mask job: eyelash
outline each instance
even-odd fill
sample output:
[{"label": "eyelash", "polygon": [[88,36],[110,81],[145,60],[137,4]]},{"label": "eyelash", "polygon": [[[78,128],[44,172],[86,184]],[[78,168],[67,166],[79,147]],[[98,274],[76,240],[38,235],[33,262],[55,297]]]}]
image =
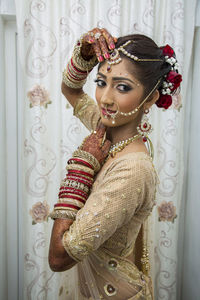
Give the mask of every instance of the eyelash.
[{"label": "eyelash", "polygon": [[[124,93],[128,92],[133,89],[128,85],[124,84],[118,84],[117,87],[119,91],[119,92]],[[95,79],[94,81],[97,85],[100,89],[101,88],[105,87],[106,83],[106,82],[101,79],[97,79],[99,78]],[[125,88],[122,90],[118,87],[121,86]]]}]

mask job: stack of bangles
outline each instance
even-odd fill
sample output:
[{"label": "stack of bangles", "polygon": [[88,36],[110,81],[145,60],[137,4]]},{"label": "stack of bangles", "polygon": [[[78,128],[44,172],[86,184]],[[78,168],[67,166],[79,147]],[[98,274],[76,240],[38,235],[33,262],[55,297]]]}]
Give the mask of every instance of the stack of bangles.
[{"label": "stack of bangles", "polygon": [[82,44],[81,40],[79,41],[78,41],[73,51],[72,57],[68,63],[66,68],[63,73],[63,81],[68,87],[76,89],[81,88],[82,88],[86,81],[86,79],[89,73],[98,62],[96,56],[94,56],[88,61],[84,60],[81,55],[81,48]]},{"label": "stack of bangles", "polygon": [[78,149],[73,153],[73,157],[68,160],[68,164],[66,168],[68,172],[67,171],[66,177],[61,183],[58,197],[59,197],[58,202],[54,205],[54,209],[49,216],[53,219],[59,218],[66,219],[70,219],[75,220],[77,212],[83,207],[89,195],[94,179],[94,175],[100,170],[100,165],[97,159],[91,154],[85,151]]}]

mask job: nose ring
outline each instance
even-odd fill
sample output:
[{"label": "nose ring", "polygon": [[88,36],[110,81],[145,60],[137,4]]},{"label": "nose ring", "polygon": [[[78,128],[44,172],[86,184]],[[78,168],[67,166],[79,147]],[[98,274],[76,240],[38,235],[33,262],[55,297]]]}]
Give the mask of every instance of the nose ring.
[{"label": "nose ring", "polygon": [[118,104],[114,102],[111,104],[115,103],[117,105],[117,109],[115,113],[110,113],[108,110],[108,104],[105,104],[105,106],[106,114],[110,116],[112,120],[112,124],[114,125],[115,123],[115,119],[117,115],[119,112]]}]

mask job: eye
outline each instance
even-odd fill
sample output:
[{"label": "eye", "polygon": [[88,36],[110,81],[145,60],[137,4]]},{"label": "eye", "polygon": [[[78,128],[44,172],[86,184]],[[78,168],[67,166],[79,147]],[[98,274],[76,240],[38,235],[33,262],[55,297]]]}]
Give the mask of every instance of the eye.
[{"label": "eye", "polygon": [[118,83],[117,88],[120,92],[127,92],[133,89],[128,85],[124,84],[119,84]]},{"label": "eye", "polygon": [[106,84],[107,83],[103,80],[98,78],[93,81],[97,84],[98,87],[104,87]]}]

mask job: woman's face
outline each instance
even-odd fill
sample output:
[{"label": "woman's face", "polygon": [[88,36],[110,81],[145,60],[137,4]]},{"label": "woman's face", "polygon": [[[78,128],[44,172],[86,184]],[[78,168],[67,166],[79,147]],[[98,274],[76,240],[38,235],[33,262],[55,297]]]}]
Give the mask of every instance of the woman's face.
[{"label": "woman's face", "polygon": [[[124,59],[118,64],[111,66],[111,71],[107,73],[107,62],[104,63],[100,68],[98,72],[96,81],[97,85],[96,90],[96,98],[99,108],[101,115],[101,120],[104,125],[110,127],[115,127],[123,125],[130,123],[137,118],[138,114],[141,114],[141,110],[134,114],[129,116],[122,116],[119,112],[123,112],[127,113],[133,110],[140,104],[143,99],[144,87],[128,70],[127,64],[131,63]],[[115,123],[113,124],[113,120],[112,115],[116,115],[115,119]],[[115,112],[119,111],[118,113]]]}]

